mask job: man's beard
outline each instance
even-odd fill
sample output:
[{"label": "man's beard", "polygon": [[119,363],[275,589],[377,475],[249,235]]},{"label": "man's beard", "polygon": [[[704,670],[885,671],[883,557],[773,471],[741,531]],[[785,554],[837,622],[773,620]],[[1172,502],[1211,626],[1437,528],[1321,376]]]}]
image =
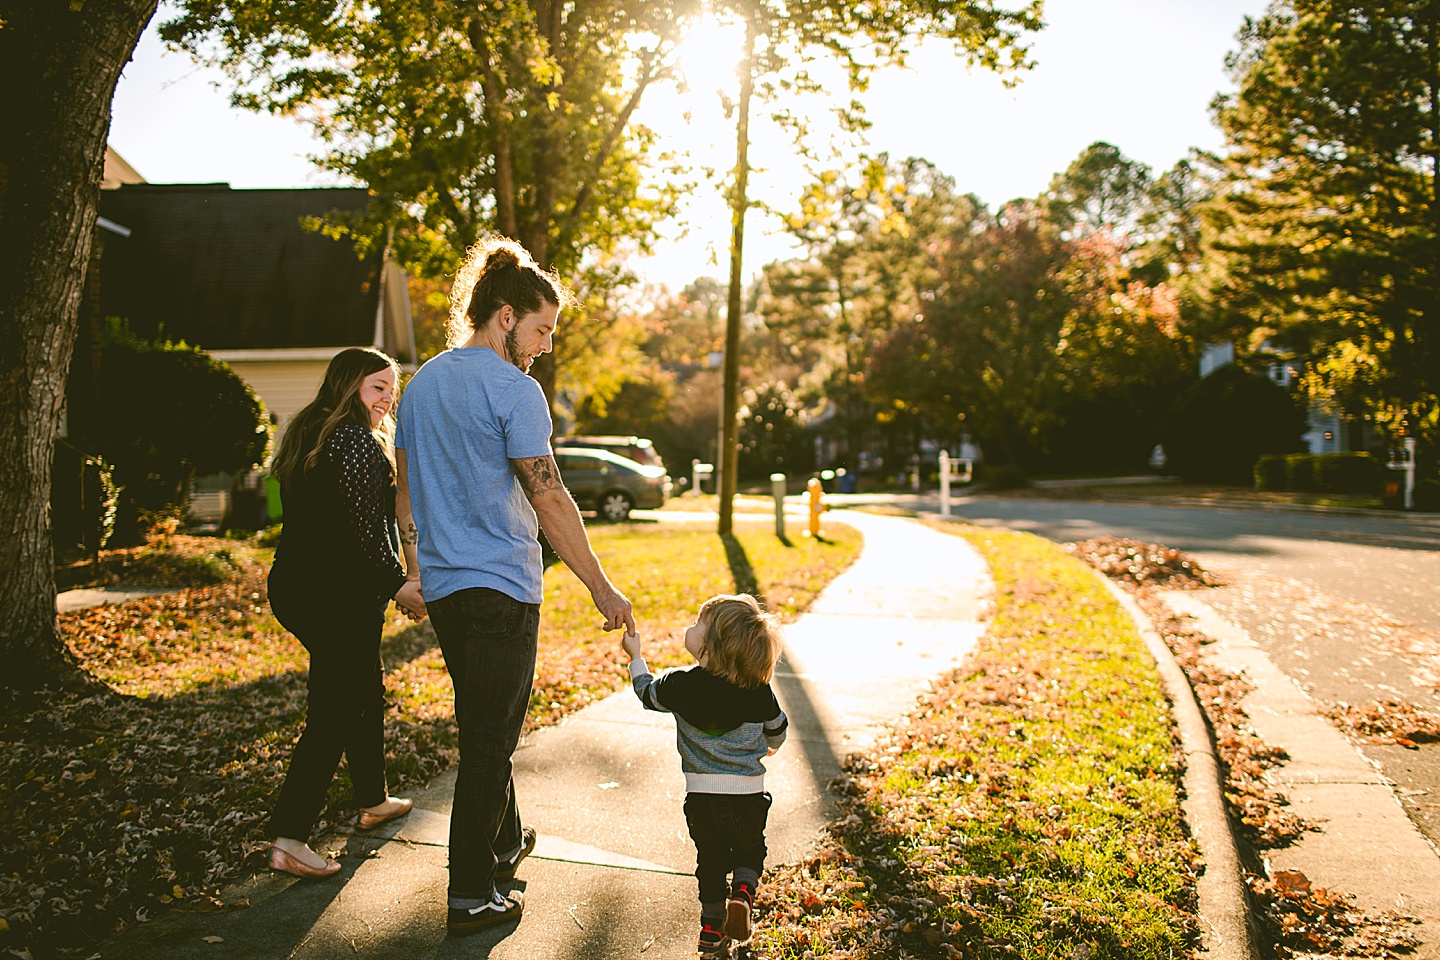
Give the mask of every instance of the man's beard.
[{"label": "man's beard", "polygon": [[518,337],[515,329],[511,328],[505,333],[504,344],[507,359],[524,373],[528,373],[527,365],[525,364],[518,348]]}]

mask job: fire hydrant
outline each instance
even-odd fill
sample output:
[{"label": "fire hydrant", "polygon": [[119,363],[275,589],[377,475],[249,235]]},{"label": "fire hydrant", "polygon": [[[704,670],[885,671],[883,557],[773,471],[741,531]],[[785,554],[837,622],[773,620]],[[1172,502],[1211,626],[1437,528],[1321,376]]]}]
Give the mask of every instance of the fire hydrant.
[{"label": "fire hydrant", "polygon": [[823,489],[820,479],[813,476],[807,483],[807,489],[809,496],[809,520],[808,535],[819,539],[821,530],[820,523],[820,514],[830,508],[822,502]]}]

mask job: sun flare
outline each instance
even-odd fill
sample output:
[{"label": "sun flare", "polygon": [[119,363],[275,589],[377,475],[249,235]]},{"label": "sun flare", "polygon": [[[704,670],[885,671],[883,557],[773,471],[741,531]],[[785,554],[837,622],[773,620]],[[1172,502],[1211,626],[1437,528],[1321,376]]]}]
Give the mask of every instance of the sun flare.
[{"label": "sun flare", "polygon": [[707,15],[695,27],[679,48],[678,63],[686,84],[695,95],[720,92],[734,96],[738,88],[738,69],[744,42],[744,23],[727,23]]}]

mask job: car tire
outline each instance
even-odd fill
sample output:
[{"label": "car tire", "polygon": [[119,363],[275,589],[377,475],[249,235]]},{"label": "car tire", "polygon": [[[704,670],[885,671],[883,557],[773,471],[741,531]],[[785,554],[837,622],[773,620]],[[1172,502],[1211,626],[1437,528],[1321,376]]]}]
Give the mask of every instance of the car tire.
[{"label": "car tire", "polygon": [[610,522],[623,522],[628,520],[630,513],[633,508],[633,502],[630,496],[622,491],[611,491],[604,494],[600,499],[598,512],[601,518]]}]

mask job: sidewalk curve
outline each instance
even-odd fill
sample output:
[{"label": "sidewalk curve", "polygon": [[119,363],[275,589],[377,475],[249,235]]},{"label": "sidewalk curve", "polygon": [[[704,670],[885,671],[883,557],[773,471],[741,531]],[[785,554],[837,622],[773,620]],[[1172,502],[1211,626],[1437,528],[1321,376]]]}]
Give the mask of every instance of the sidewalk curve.
[{"label": "sidewalk curve", "polygon": [[[138,929],[99,950],[100,957],[249,958],[557,958],[589,960],[626,956],[657,960],[693,958],[698,921],[692,850],[681,810],[684,789],[670,716],[644,712],[627,688],[528,738],[514,760],[523,819],[541,833],[537,850],[521,869],[518,886],[526,891],[526,915],[519,924],[456,939],[445,933],[446,840],[453,774],[444,774],[414,795],[418,808],[384,837],[348,837],[340,879],[306,884],[275,876],[259,876],[230,894],[249,896],[252,907],[216,915],[182,917]],[[788,742],[768,763],[767,787],[774,799],[767,836],[772,864],[805,856],[833,809],[826,787],[847,754],[865,747],[909,709],[931,680],[964,659],[984,629],[979,619],[991,586],[984,562],[965,541],[905,519],[837,511],[825,521],[852,523],[866,538],[860,559],[831,583],[806,613],[786,627],[785,652],[777,671],[775,689],[792,722]]]}]

